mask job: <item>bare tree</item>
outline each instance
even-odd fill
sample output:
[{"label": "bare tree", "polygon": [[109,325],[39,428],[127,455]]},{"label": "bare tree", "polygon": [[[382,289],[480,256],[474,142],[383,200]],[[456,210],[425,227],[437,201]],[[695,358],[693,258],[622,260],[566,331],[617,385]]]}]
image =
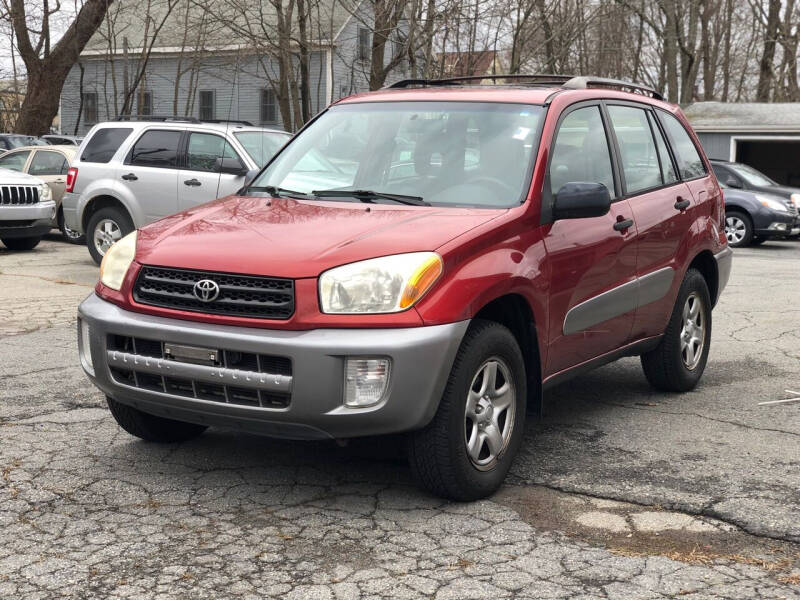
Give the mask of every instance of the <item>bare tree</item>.
[{"label": "bare tree", "polygon": [[39,23],[35,22],[32,3],[21,0],[2,0],[4,9],[7,13],[13,28],[17,50],[25,66],[27,78],[26,95],[21,107],[16,130],[29,135],[41,135],[47,133],[54,118],[58,114],[59,100],[65,80],[86,44],[99,27],[112,0],[86,0],[59,40],[55,44],[51,38],[51,21],[63,8],[58,0],[51,5],[50,0],[42,0]]}]

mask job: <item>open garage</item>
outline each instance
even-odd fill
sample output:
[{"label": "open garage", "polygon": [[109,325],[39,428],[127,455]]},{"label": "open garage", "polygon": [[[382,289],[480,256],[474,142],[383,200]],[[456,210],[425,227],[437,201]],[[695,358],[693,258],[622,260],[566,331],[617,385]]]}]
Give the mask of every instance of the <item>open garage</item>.
[{"label": "open garage", "polygon": [[697,102],[685,109],[686,115],[698,135],[709,158],[735,161],[747,164],[766,174],[777,182],[785,185],[800,186],[800,103],[745,103]]}]

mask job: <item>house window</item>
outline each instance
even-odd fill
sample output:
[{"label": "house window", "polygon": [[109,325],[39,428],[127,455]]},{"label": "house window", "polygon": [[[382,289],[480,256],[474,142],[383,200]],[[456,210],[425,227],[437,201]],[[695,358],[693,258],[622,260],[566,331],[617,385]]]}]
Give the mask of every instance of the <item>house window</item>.
[{"label": "house window", "polygon": [[98,120],[97,107],[97,92],[92,92],[90,93],[84,93],[82,98],[83,106],[83,120],[85,124],[90,125],[96,124]]},{"label": "house window", "polygon": [[358,59],[361,61],[365,61],[369,60],[371,52],[370,30],[364,27],[359,27],[358,32]]},{"label": "house window", "polygon": [[152,109],[152,92],[147,91],[142,93],[138,94],[138,105],[137,110],[139,115],[149,116],[153,114]]},{"label": "house window", "polygon": [[200,120],[213,120],[215,117],[215,94],[213,90],[201,90],[199,93],[199,116]]},{"label": "house window", "polygon": [[261,92],[260,115],[260,123],[277,123],[277,115],[275,94],[272,89],[262,89]]}]

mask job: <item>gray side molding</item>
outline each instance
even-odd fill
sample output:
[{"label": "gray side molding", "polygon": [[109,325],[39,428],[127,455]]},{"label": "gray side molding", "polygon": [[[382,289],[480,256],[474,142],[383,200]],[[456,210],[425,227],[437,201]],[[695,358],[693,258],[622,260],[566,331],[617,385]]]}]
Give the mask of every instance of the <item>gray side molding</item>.
[{"label": "gray side molding", "polygon": [[563,326],[563,335],[570,335],[584,331],[593,326],[624,314],[661,299],[667,294],[673,283],[675,272],[672,267],[665,267],[621,285],[589,299],[575,306],[566,314]]}]

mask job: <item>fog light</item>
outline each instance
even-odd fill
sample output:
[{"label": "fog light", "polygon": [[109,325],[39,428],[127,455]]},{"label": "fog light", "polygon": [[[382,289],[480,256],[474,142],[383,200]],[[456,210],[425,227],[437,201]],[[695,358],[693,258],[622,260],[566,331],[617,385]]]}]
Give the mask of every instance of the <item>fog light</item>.
[{"label": "fog light", "polygon": [[347,358],[345,368],[345,391],[344,404],[349,407],[357,408],[371,406],[381,401],[388,386],[390,367],[390,360],[386,358]]},{"label": "fog light", "polygon": [[768,229],[772,230],[783,231],[787,230],[788,228],[787,224],[785,223],[779,223],[775,222],[770,225]]},{"label": "fog light", "polygon": [[93,366],[91,354],[90,335],[90,329],[89,324],[82,319],[78,319],[78,324],[79,332],[78,341],[79,357],[82,366],[87,373],[94,376],[95,372]]}]

